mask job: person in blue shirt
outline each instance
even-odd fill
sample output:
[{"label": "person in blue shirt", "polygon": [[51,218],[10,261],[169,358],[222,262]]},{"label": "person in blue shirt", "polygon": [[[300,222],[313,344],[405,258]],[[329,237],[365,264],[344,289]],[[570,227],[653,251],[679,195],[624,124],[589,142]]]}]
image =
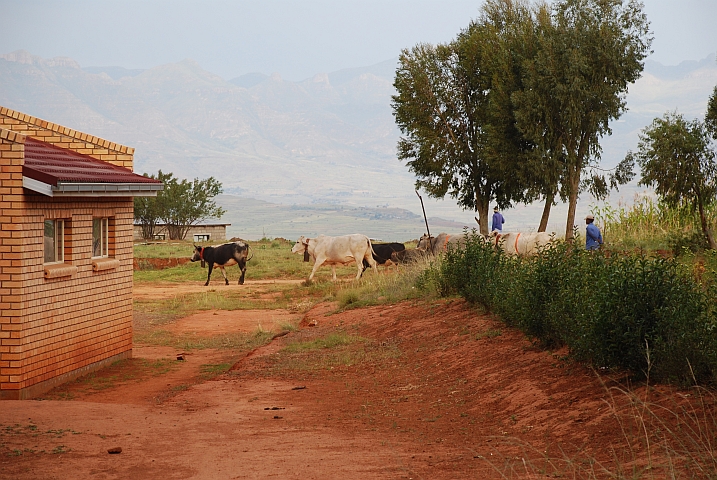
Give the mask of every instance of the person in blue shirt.
[{"label": "person in blue shirt", "polygon": [[603,239],[601,234],[598,228],[594,223],[594,216],[590,214],[585,217],[586,225],[586,250],[597,250],[603,243]]},{"label": "person in blue shirt", "polygon": [[504,218],[500,212],[497,204],[494,208],[494,213],[492,217],[491,227],[491,231],[502,231],[502,226],[505,222]]}]

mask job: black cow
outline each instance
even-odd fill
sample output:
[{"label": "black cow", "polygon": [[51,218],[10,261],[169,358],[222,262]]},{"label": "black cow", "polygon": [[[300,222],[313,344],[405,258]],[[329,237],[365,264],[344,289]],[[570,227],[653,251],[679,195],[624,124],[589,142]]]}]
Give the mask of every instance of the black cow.
[{"label": "black cow", "polygon": [[[373,251],[373,257],[379,266],[380,265],[391,266],[391,255],[395,252],[399,252],[405,250],[405,245],[401,243],[372,243]],[[363,263],[363,272],[369,267],[368,263],[364,258]]]},{"label": "black cow", "polygon": [[226,285],[230,284],[225,269],[225,267],[237,264],[242,272],[238,282],[239,286],[244,283],[249,245],[241,241],[232,242],[214,247],[209,246],[207,247],[195,246],[195,250],[191,262],[200,261],[208,263],[208,277],[205,286],[209,285],[211,274],[214,266],[221,269]]},{"label": "black cow", "polygon": [[408,264],[416,262],[420,260],[428,257],[428,253],[425,249],[417,248],[412,249],[408,249],[398,252],[393,253],[391,256],[391,261],[396,264]]}]

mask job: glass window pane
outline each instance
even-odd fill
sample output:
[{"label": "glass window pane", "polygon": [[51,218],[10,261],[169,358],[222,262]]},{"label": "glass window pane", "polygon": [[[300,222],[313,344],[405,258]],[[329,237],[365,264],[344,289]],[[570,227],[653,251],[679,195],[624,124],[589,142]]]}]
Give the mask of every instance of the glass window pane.
[{"label": "glass window pane", "polygon": [[54,220],[44,220],[44,263],[56,262],[55,236],[55,224]]},{"label": "glass window pane", "polygon": [[92,257],[98,257],[102,255],[102,221],[98,217],[93,220],[92,239],[93,237],[92,250]]}]

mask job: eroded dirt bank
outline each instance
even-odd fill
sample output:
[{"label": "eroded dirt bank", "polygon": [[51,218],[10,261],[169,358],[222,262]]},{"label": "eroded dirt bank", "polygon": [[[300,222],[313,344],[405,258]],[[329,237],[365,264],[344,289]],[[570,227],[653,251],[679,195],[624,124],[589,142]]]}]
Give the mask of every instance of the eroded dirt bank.
[{"label": "eroded dirt bank", "polygon": [[[69,391],[67,400],[11,401],[0,403],[0,478],[100,478],[104,479],[205,478],[543,478],[558,468],[571,478],[592,468],[590,461],[614,463],[615,450],[623,467],[643,462],[635,426],[618,422],[612,407],[626,403],[627,397],[616,396],[592,371],[565,363],[557,353],[538,350],[521,334],[455,300],[430,303],[410,302],[330,314],[336,306],[321,304],[304,316],[300,330],[275,339],[269,346],[228,358],[223,350],[196,350],[177,363],[176,348],[137,346],[134,359],[165,359],[170,371],[95,392]],[[201,377],[201,365],[232,364],[231,370],[209,381]],[[337,337],[340,341],[320,348],[284,350],[289,344]],[[655,399],[673,397],[669,388],[656,388],[650,393]],[[224,331],[229,327],[226,319],[215,323]],[[107,454],[111,447],[122,447],[121,454]],[[203,325],[198,334],[212,334]],[[556,467],[544,466],[548,458]]]}]

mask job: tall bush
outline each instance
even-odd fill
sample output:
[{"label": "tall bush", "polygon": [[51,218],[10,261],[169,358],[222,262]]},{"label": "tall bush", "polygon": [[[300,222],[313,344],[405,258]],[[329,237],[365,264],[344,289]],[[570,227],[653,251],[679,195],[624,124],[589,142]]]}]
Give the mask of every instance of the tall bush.
[{"label": "tall bush", "polygon": [[617,254],[603,251],[591,252],[562,243],[544,249],[532,257],[510,257],[473,235],[466,243],[466,249],[450,251],[441,266],[441,279],[446,293],[455,292],[497,314],[507,323],[517,327],[547,347],[568,346],[573,357],[594,366],[627,370],[638,377],[650,376],[662,380],[689,382],[695,377],[702,382],[712,382],[717,372],[717,308],[714,300],[717,293],[711,264],[699,267],[700,277],[683,262],[670,258],[651,258],[641,254]]}]

